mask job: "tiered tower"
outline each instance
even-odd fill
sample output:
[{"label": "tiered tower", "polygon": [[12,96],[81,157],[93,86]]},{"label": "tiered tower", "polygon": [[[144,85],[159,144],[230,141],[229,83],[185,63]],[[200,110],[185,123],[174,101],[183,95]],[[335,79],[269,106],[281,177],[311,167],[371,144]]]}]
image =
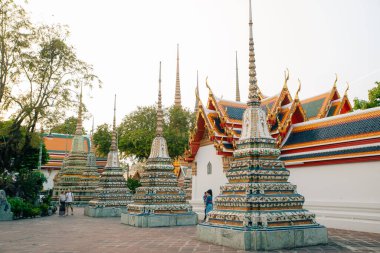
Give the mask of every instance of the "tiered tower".
[{"label": "tiered tower", "polygon": [[239,84],[238,69],[238,64],[237,51],[235,52],[236,54],[236,85],[235,90],[236,88],[235,94],[236,92],[236,96],[235,100],[239,102],[240,102],[240,93]]},{"label": "tiered tower", "polygon": [[243,126],[241,136],[237,143],[237,149],[233,152],[234,160],[226,174],[229,182],[221,188],[221,195],[217,196],[215,200],[214,210],[209,213],[206,223],[197,226],[197,237],[202,240],[221,245],[247,250],[271,250],[285,248],[290,248],[327,243],[327,232],[326,228],[316,223],[314,214],[303,209],[304,197],[297,193],[296,186],[287,181],[290,173],[284,166],[283,162],[278,159],[280,152],[276,145],[276,140],[270,136],[266,119],[266,114],[260,107],[261,101],[257,84],[252,31],[251,0],[249,4],[250,18],[249,24],[250,28],[249,49],[249,95],[246,109],[243,116]]},{"label": "tiered tower", "polygon": [[82,177],[79,183],[80,191],[84,193],[81,200],[85,201],[89,201],[95,198],[96,196],[96,189],[98,188],[99,180],[99,176],[100,176],[97,170],[95,150],[95,146],[93,141],[94,123],[93,123],[91,135],[90,140],[90,144],[91,146],[90,151],[87,156],[87,164],[85,169],[83,172]]},{"label": "tiered tower", "polygon": [[177,44],[177,57],[176,74],[176,79],[175,94],[175,98],[174,105],[180,107],[181,107],[181,94],[180,83],[179,66],[179,44]]},{"label": "tiered tower", "polygon": [[59,173],[57,177],[57,181],[54,187],[54,193],[53,195],[57,201],[57,198],[61,191],[71,191],[74,196],[74,203],[77,205],[84,205],[88,204],[88,199],[86,199],[86,193],[82,191],[82,187],[79,186],[79,182],[81,181],[83,172],[86,168],[87,158],[87,150],[85,149],[83,132],[82,119],[82,89],[81,87],[80,95],[80,99],[78,113],[78,117],[75,135],[73,137],[71,150],[68,155],[64,159],[62,168]]},{"label": "tiered tower", "polygon": [[186,201],[186,197],[185,193],[178,185],[177,179],[173,171],[172,161],[168,153],[167,143],[163,135],[163,113],[161,99],[161,63],[160,61],[158,102],[156,136],[153,141],[151,148],[151,152],[146,165],[145,170],[141,177],[141,181],[142,186],[136,189],[136,193],[133,198],[135,203],[128,205],[128,212],[122,213],[121,220],[122,223],[134,226],[141,227],[173,226],[180,225],[195,225],[197,222],[197,215],[192,211],[191,206]]},{"label": "tiered tower", "polygon": [[113,128],[111,146],[107,159],[107,163],[103,171],[99,180],[99,186],[97,189],[96,197],[89,202],[89,206],[85,208],[84,213],[85,215],[93,217],[116,217],[121,215],[121,212],[126,210],[128,205],[132,200],[132,195],[130,191],[127,187],[126,181],[124,177],[124,173],[120,165],[118,154],[118,151],[116,135],[116,94],[115,96],[114,109]]}]

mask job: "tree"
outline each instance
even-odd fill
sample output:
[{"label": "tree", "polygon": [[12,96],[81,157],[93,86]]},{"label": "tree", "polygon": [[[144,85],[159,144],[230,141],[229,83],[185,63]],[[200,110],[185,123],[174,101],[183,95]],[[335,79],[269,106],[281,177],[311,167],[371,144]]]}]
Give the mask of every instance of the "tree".
[{"label": "tree", "polygon": [[[77,118],[72,116],[64,120],[64,122],[62,123],[55,124],[50,130],[51,133],[72,134],[71,135],[75,134],[77,122]],[[86,132],[84,128],[81,130],[85,133]]]},{"label": "tree", "polygon": [[[144,107],[138,107],[137,110],[131,113],[125,117],[119,127],[119,149],[129,155],[133,155],[140,161],[149,157],[152,141],[155,136],[156,128],[156,116],[157,114],[155,106],[146,106]],[[169,151],[169,155],[173,158],[180,156],[188,146],[189,130],[191,129],[193,122],[193,114],[188,109],[184,109],[180,107],[172,107],[164,111],[164,136],[167,141]]]},{"label": "tree", "polygon": [[355,110],[360,109],[364,109],[376,107],[380,106],[380,82],[375,82],[375,83],[377,86],[373,88],[368,91],[368,101],[364,100],[361,100],[357,98],[354,99],[354,108]]},{"label": "tree", "polygon": [[24,9],[20,5],[15,4],[13,0],[2,0],[0,3],[0,101],[1,109],[4,109],[2,102],[6,101],[11,89],[10,85],[18,82],[21,71],[20,65],[21,63],[21,55],[23,50],[29,46],[29,38],[31,34],[31,24]]},{"label": "tree", "polygon": [[96,129],[96,130],[93,135],[93,139],[96,149],[97,156],[103,157],[107,157],[111,144],[111,130],[107,123],[106,125],[105,123],[101,125],[99,125]]},{"label": "tree", "polygon": [[127,187],[131,190],[132,194],[135,194],[136,192],[136,188],[140,187],[141,185],[140,181],[137,180],[130,177],[130,178],[127,179]]},{"label": "tree", "polygon": [[15,124],[26,123],[27,131],[34,132],[37,122],[43,123],[46,126],[51,126],[65,116],[66,111],[74,107],[77,108],[78,93],[73,90],[74,87],[77,91],[80,85],[92,87],[94,83],[100,85],[100,81],[92,72],[92,66],[80,60],[76,55],[74,48],[66,43],[69,33],[66,27],[58,25],[50,26],[44,26],[34,28],[34,35],[31,47],[22,54],[22,70],[28,84],[28,88],[23,90],[22,94],[12,95],[9,101],[18,108],[15,118]]},{"label": "tree", "polygon": [[[80,85],[92,87],[94,83],[100,85],[100,81],[92,72],[92,67],[86,63],[77,58],[74,48],[66,43],[69,33],[67,29],[61,26],[41,26],[33,29],[33,35],[28,38],[30,43],[29,47],[24,49],[20,55],[23,81],[22,85],[14,84],[12,86],[18,86],[18,93],[10,94],[5,107],[12,106],[16,111],[13,115],[12,125],[10,128],[7,142],[2,151],[4,155],[2,158],[9,159],[13,156],[14,147],[22,145],[24,149],[21,153],[26,152],[32,140],[33,134],[36,129],[37,122],[48,127],[64,117],[66,112],[78,105],[77,92],[75,92]],[[25,132],[23,140],[19,139],[22,127]],[[10,164],[9,160],[5,163]],[[9,165],[7,169],[11,169]]]},{"label": "tree", "polygon": [[147,158],[150,154],[151,144],[153,139],[155,135],[156,127],[156,116],[157,114],[155,106],[147,106],[143,107],[138,107],[136,111],[134,111],[128,115],[126,115],[119,127],[119,149],[124,152],[130,155],[134,155],[138,160],[142,160]]},{"label": "tree", "polygon": [[185,151],[188,147],[189,135],[190,130],[193,128],[194,120],[194,114],[189,110],[181,107],[175,106],[171,106],[168,111],[169,121],[164,130],[164,135],[167,141],[168,145],[169,153],[172,158],[176,158],[179,156],[183,155]]}]

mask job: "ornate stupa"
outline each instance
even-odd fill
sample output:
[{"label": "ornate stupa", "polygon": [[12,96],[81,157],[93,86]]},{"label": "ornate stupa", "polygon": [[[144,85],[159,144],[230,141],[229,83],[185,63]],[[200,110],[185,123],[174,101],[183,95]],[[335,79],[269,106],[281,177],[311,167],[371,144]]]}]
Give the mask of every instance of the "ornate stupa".
[{"label": "ornate stupa", "polygon": [[113,127],[112,138],[110,150],[107,159],[107,163],[100,177],[98,187],[96,191],[96,197],[89,202],[89,206],[84,209],[84,214],[93,217],[116,217],[121,215],[121,212],[127,209],[127,205],[132,202],[132,195],[130,191],[127,187],[127,184],[125,179],[123,170],[120,166],[116,135],[116,94],[115,96]]},{"label": "ornate stupa", "polygon": [[228,183],[221,187],[221,194],[215,198],[214,210],[209,213],[206,222],[197,226],[197,237],[201,240],[217,244],[245,250],[269,250],[307,246],[327,243],[327,229],[316,222],[314,214],[302,208],[305,198],[296,192],[296,186],[288,182],[289,172],[284,166],[283,162],[278,159],[280,151],[276,145],[276,140],[270,136],[266,119],[266,114],[260,107],[261,101],[257,84],[252,31],[251,2],[249,2],[250,13],[249,64],[249,95],[246,109],[243,116],[243,126],[241,136],[237,143],[237,149],[233,152],[234,160],[230,164],[230,168],[226,173]]},{"label": "ornate stupa", "polygon": [[186,202],[186,194],[178,185],[177,179],[173,171],[172,159],[169,157],[167,144],[163,134],[163,114],[161,98],[161,62],[160,64],[158,102],[156,136],[154,139],[151,148],[151,152],[146,164],[145,169],[141,176],[141,181],[142,186],[136,189],[136,193],[133,197],[134,203],[128,205],[128,212],[122,213],[121,218],[122,223],[134,226],[141,227],[176,226],[177,225],[195,225],[197,222],[197,215],[192,210],[191,205]]},{"label": "ornate stupa", "polygon": [[88,198],[86,201],[85,193],[79,185],[80,180],[81,181],[83,172],[86,168],[87,160],[87,149],[85,148],[84,141],[82,121],[82,87],[80,93],[80,98],[77,124],[75,134],[72,141],[72,145],[71,150],[68,154],[64,159],[62,168],[57,176],[57,180],[53,189],[54,193],[53,195],[56,200],[61,191],[71,191],[74,196],[74,201],[75,205],[84,205],[88,204]]},{"label": "ornate stupa", "polygon": [[90,139],[90,144],[91,146],[90,151],[87,156],[87,162],[86,167],[83,172],[81,180],[79,182],[79,186],[81,190],[82,194],[83,192],[81,199],[88,202],[96,197],[96,190],[98,187],[100,174],[99,176],[98,169],[96,163],[95,146],[93,140],[94,125],[93,123]]}]

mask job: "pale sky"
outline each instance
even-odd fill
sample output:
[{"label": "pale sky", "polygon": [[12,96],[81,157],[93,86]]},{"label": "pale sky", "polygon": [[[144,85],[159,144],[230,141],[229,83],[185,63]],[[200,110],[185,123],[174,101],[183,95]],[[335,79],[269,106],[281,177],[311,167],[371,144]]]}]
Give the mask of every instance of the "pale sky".
[{"label": "pale sky", "polygon": [[[117,111],[117,123],[128,113],[143,105],[153,105],[157,99],[159,61],[162,61],[162,88],[164,106],[171,106],[174,102],[176,58],[176,44],[180,43],[180,70],[182,103],[185,107],[194,108],[195,101],[196,71],[199,70],[200,95],[203,102],[207,99],[208,91],[205,85],[206,75],[215,94],[231,100],[235,99],[235,49],[238,53],[241,100],[246,102],[248,90],[248,0],[110,0],[106,1],[94,0],[30,0],[25,6],[30,13],[34,22],[67,24],[71,32],[70,43],[75,47],[79,57],[94,66],[95,72],[103,82],[103,88],[92,91],[84,100],[89,110],[95,117],[95,125],[112,122],[113,104],[114,93],[118,94]],[[346,86],[346,80],[350,83],[349,97],[367,99],[367,91],[374,86],[374,81],[380,81],[380,0],[252,0],[253,16],[253,33],[255,45],[257,75],[259,86],[265,95],[273,95],[279,92],[283,85],[285,68],[289,68],[290,72],[289,88],[293,96],[298,86],[297,77],[302,81],[301,99],[322,93],[332,88],[336,72],[339,78],[337,86],[342,96]],[[90,129],[91,121],[85,121],[85,128]]]}]

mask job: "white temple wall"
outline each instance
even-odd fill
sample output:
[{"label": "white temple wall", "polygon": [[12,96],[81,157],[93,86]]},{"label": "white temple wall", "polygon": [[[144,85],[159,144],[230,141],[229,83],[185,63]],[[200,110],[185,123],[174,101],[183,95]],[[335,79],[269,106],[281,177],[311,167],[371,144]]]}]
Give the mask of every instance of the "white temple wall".
[{"label": "white temple wall", "polygon": [[[223,171],[223,167],[222,156],[217,155],[214,145],[208,145],[206,146],[201,146],[198,151],[194,161],[197,163],[197,175],[192,177],[192,198],[190,202],[193,206],[193,210],[199,214],[200,218],[204,219],[203,218],[204,214],[204,209],[203,196],[205,191],[212,188],[213,194],[213,198],[220,194],[220,187],[228,182],[224,172]],[[207,166],[210,161],[211,167],[211,174],[207,174]]]},{"label": "white temple wall", "polygon": [[50,170],[50,173],[48,170],[42,169],[41,171],[47,179],[47,182],[43,184],[43,190],[47,190],[52,189],[54,185],[54,180],[53,182],[54,177],[58,174],[59,170]]},{"label": "white temple wall", "polygon": [[327,227],[380,233],[380,161],[374,161],[372,162],[352,163],[333,165],[314,166],[297,168],[288,168],[290,171],[290,182],[297,185],[298,192],[305,197],[305,208],[316,213],[318,222],[319,222]]}]

